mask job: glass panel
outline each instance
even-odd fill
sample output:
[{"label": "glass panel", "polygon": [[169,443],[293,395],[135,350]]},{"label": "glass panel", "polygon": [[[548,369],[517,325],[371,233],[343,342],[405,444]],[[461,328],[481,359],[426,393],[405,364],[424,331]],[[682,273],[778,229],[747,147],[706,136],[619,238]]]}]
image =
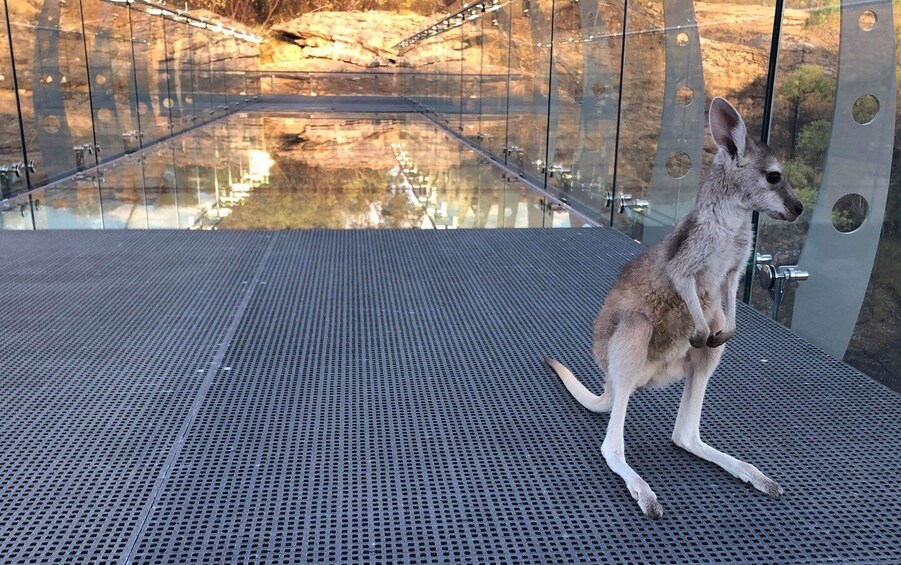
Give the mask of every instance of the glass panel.
[{"label": "glass panel", "polygon": [[247,74],[246,79],[246,94],[248,98],[258,97],[261,93],[261,80],[258,73],[259,69],[259,46],[254,43],[243,41],[239,41],[244,64],[243,65],[244,70]]},{"label": "glass panel", "polygon": [[605,193],[612,190],[612,177],[616,131],[618,76],[622,43],[622,12],[607,6],[602,17],[598,0],[582,0],[576,9],[558,7],[555,18],[554,69],[556,88],[553,93],[552,108],[558,117],[555,151],[549,171],[548,185],[558,196],[579,210],[603,223],[609,222],[609,210],[605,210]]},{"label": "glass panel", "polygon": [[[810,30],[791,28],[784,29],[782,41],[804,41],[807,35],[813,31],[823,42],[827,57],[814,61],[780,55],[772,122],[770,144],[785,165],[787,177],[806,207],[805,213],[793,224],[771,219],[761,214],[757,247],[758,252],[772,255],[778,265],[797,265],[817,199],[817,193],[823,174],[831,129],[836,85],[840,27],[839,13],[833,5],[827,9],[814,12],[809,20]],[[756,285],[752,288],[752,306],[773,316],[775,303],[769,292]],[[791,326],[795,290],[790,288],[782,296],[776,317],[781,323]],[[799,8],[803,3],[796,0],[786,2],[787,9]]]},{"label": "glass panel", "polygon": [[152,229],[167,228],[179,228],[178,203],[178,194],[176,188],[176,176],[174,150],[174,142],[169,141],[149,150],[142,159],[143,165],[144,192],[147,209],[147,215],[148,227]]},{"label": "glass panel", "polygon": [[140,156],[127,156],[103,167],[99,175],[100,197],[102,202],[103,222],[103,229],[146,229],[148,225],[147,210]]},{"label": "glass panel", "polygon": [[241,56],[241,49],[239,44],[246,42],[236,40],[232,37],[225,36],[225,43],[226,56],[223,62],[224,72],[224,85],[227,99],[227,103],[232,110],[236,109],[240,103],[245,99],[245,79],[243,69],[244,60]]},{"label": "glass panel", "polygon": [[419,72],[417,79],[421,84],[418,89],[420,93],[420,103],[428,110],[436,114],[442,114],[444,110],[442,95],[445,87],[444,80],[446,69],[446,63],[443,58],[444,48],[443,42],[445,34],[440,34],[429,37],[405,53],[405,57]]},{"label": "glass panel", "polygon": [[98,2],[82,2],[84,23],[87,36],[88,66],[90,77],[95,136],[99,148],[98,153],[100,161],[106,161],[128,151],[133,151],[140,148],[129,21],[127,8],[102,1]]},{"label": "glass panel", "polygon": [[511,19],[510,6],[505,6],[482,18],[482,52],[480,89],[481,93],[480,122],[479,128],[481,146],[487,151],[502,159],[504,155],[503,148],[506,143],[506,130],[508,59],[510,40],[509,36]]},{"label": "glass panel", "polygon": [[792,224],[761,216],[757,252],[773,256],[773,266],[794,266],[808,273],[810,279],[767,289],[756,283],[752,289],[752,306],[777,319],[834,356],[839,357],[894,388],[901,389],[901,328],[895,314],[901,305],[897,288],[898,204],[901,191],[901,154],[897,98],[898,54],[895,34],[901,17],[888,1],[856,5],[827,1],[808,13],[799,12],[809,4],[793,0],[785,3],[792,16],[804,13],[804,26],[785,25],[782,43],[805,46],[800,58],[789,51],[780,51],[770,144],[785,164],[785,173],[804,204],[805,212]]},{"label": "glass panel", "polygon": [[167,57],[169,64],[169,97],[163,99],[163,107],[168,106],[172,118],[173,132],[183,131],[194,123],[195,113],[193,62],[190,28],[186,25],[166,19],[164,23],[167,49]]},{"label": "glass panel", "polygon": [[36,229],[100,229],[104,227],[103,209],[97,176],[92,172],[79,173],[68,179],[46,186],[31,193],[35,225]]},{"label": "glass panel", "polygon": [[[622,78],[622,97],[623,111],[629,110],[629,124],[623,123],[620,132],[619,152],[616,156],[617,185],[614,189],[617,196],[630,195],[633,199],[654,200],[650,191],[656,153],[662,131],[661,125],[664,100],[666,57],[666,34],[662,31],[665,27],[662,0],[652,0],[648,5],[648,10],[639,16],[630,9],[625,46],[625,58]],[[617,201],[612,207],[613,225],[634,239],[643,240],[645,225],[667,230],[670,222],[653,217],[653,210],[639,210],[637,214],[633,209],[622,206]]]},{"label": "glass panel", "polygon": [[196,165],[195,169],[194,190],[196,194],[197,203],[193,218],[188,218],[189,225],[196,229],[212,229],[219,221],[218,205],[218,198],[220,177],[227,161],[227,145],[220,145],[220,140],[227,140],[232,133],[237,133],[233,128],[234,118],[227,118],[215,122],[194,132],[194,156]]},{"label": "glass panel", "polygon": [[198,156],[196,148],[196,138],[198,129],[184,134],[173,140],[173,144],[175,160],[175,183],[177,203],[178,225],[179,229],[191,229],[196,226],[198,218],[198,212],[200,180],[198,170]]},{"label": "glass panel", "polygon": [[449,42],[451,58],[448,59],[446,68],[447,72],[447,104],[445,110],[445,115],[449,128],[460,133],[462,129],[461,117],[463,93],[463,71],[466,52],[463,45],[464,19],[461,17],[456,19],[455,28],[445,34],[445,39]]},{"label": "glass panel", "polygon": [[544,6],[533,0],[518,0],[512,4],[511,37],[510,112],[508,116],[508,137],[507,164],[518,169],[533,182],[544,187],[544,172],[539,168],[545,161],[548,115],[548,95],[550,36],[550,3]]},{"label": "glass panel", "polygon": [[148,14],[140,10],[129,8],[133,33],[133,45],[135,60],[135,77],[142,144],[146,145],[170,135],[169,125],[171,118],[169,114],[170,103],[165,102],[170,98],[168,81],[169,73],[166,50],[167,44],[164,34],[164,26],[162,18]]},{"label": "glass panel", "polygon": [[77,2],[42,2],[23,1],[7,3],[11,28],[20,100],[28,157],[35,161],[35,172],[30,175],[32,185],[42,184],[70,173],[77,168],[95,163],[93,134],[80,10]]},{"label": "glass panel", "polygon": [[26,194],[0,200],[0,229],[5,230],[30,230],[34,229],[31,207],[30,197]]},{"label": "glass panel", "polygon": [[[646,12],[631,7],[623,84],[624,108],[629,112],[623,118],[617,167],[617,196],[613,208],[614,224],[634,238],[651,245],[662,239],[677,221],[693,208],[701,175],[715,153],[715,146],[707,134],[705,113],[709,98],[716,94],[729,99],[743,115],[751,138],[759,139],[774,14],[773,7],[748,8],[749,16],[737,19],[722,16],[734,9],[734,5],[721,2],[694,3],[681,0],[670,2],[651,1]],[[735,37],[743,37],[741,44],[735,42]]]},{"label": "glass panel", "polygon": [[[19,118],[17,110],[17,100],[8,42],[5,8],[0,5],[0,57],[0,201],[27,190],[27,169],[21,141],[21,134]],[[4,226],[11,225],[7,209],[11,210],[15,208],[15,203],[7,203],[3,211]],[[28,222],[30,226],[30,211]]]},{"label": "glass panel", "polygon": [[478,143],[481,137],[480,121],[482,100],[482,68],[483,50],[480,46],[483,18],[479,17],[467,22],[462,26],[463,39],[461,51],[463,55],[462,65],[461,100],[461,118],[460,129],[461,133],[472,141]]},{"label": "glass panel", "polygon": [[197,98],[197,119],[205,121],[212,119],[216,106],[216,82],[213,78],[211,60],[213,49],[210,39],[210,32],[204,29],[192,28],[191,33],[194,43],[194,70]]},{"label": "glass panel", "polygon": [[229,58],[233,50],[233,38],[213,31],[208,30],[204,32],[208,36],[210,63],[210,104],[215,116],[221,116],[228,110],[229,98],[228,94],[230,78],[229,73]]},{"label": "glass panel", "polygon": [[[295,131],[293,119],[289,117],[274,121],[256,114],[252,114],[245,118],[231,122],[228,129],[222,128],[217,137],[217,146],[224,157],[222,170],[217,168],[216,201],[217,224],[224,222],[225,227],[271,225],[270,221],[278,222],[286,215],[295,213],[289,210],[283,211],[268,208],[274,203],[279,201],[279,196],[272,194],[256,195],[264,200],[259,209],[262,217],[255,221],[248,218],[247,210],[242,207],[242,203],[249,198],[255,189],[269,185],[269,172],[273,162],[267,150],[265,128],[267,123],[271,124],[275,136]],[[287,193],[294,193],[295,183],[285,178],[286,183],[280,188]],[[239,209],[239,216],[234,219],[228,219],[235,209]],[[286,167],[290,167],[294,159],[290,158],[282,161]]]},{"label": "glass panel", "polygon": [[530,14],[530,23],[536,58],[536,71],[532,79],[533,101],[532,126],[535,136],[527,139],[524,146],[527,156],[534,155],[530,160],[536,175],[542,185],[546,185],[549,174],[549,168],[555,165],[552,161],[556,151],[556,144],[558,140],[559,104],[551,104],[550,96],[557,91],[558,78],[552,67],[552,45],[554,38],[552,25],[555,2],[546,3],[534,2]]}]

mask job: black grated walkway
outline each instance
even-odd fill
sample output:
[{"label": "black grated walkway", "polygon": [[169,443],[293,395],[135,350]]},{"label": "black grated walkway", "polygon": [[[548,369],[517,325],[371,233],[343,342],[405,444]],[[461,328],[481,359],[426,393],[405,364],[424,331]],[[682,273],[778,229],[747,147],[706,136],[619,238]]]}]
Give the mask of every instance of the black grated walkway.
[{"label": "black grated walkway", "polygon": [[740,309],[739,331],[708,391],[702,428],[708,442],[755,464],[785,487],[786,496],[777,502],[669,444],[680,387],[643,392],[630,403],[626,440],[628,459],[654,488],[666,512],[658,523],[645,519],[599,453],[607,417],[582,410],[540,360],[552,353],[598,390],[602,381],[589,356],[589,327],[603,295],[638,245],[608,229],[432,232],[45,232],[0,234],[0,563],[195,563],[726,562],[897,562],[901,540],[901,398],[746,308]]}]

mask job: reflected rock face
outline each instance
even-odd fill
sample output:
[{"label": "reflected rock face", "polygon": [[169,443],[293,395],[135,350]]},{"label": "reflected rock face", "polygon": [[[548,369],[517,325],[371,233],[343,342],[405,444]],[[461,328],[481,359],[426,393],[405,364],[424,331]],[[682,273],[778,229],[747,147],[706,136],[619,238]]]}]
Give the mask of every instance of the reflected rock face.
[{"label": "reflected rock face", "polygon": [[317,118],[271,117],[264,120],[267,141],[276,146],[276,159],[289,160],[323,169],[389,169],[397,164],[392,153],[385,150],[400,139],[400,129],[391,125],[392,121],[379,121],[364,119],[327,119]]},{"label": "reflected rock face", "polygon": [[[272,36],[284,43],[270,46],[264,57],[272,70],[284,65],[284,70],[359,70],[368,68],[389,66],[396,62],[398,54],[393,46],[403,39],[427,25],[432,19],[428,17],[411,14],[398,14],[391,12],[370,11],[366,12],[318,12],[305,14],[298,18],[272,27]],[[284,42],[294,47],[286,47]]]}]

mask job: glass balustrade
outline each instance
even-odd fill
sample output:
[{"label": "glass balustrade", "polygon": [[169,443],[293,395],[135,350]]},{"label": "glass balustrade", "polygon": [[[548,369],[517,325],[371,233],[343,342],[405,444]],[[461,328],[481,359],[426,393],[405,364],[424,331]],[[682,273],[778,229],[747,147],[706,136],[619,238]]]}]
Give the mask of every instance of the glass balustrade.
[{"label": "glass balustrade", "polygon": [[[103,176],[91,170],[100,164],[113,162],[152,143],[235,110],[259,95],[256,72],[260,38],[204,14],[195,14],[183,5],[179,9],[147,0],[117,2],[102,0],[19,0],[3,3],[0,36],[0,129],[0,199],[30,202],[29,193],[44,188],[49,195],[66,193],[62,186],[83,186],[90,177],[102,196],[106,194]],[[109,169],[105,183],[114,182],[109,178],[137,168],[122,164]],[[31,227],[56,222],[40,214]],[[22,225],[4,213],[4,226]],[[80,179],[69,177],[84,171]]]}]

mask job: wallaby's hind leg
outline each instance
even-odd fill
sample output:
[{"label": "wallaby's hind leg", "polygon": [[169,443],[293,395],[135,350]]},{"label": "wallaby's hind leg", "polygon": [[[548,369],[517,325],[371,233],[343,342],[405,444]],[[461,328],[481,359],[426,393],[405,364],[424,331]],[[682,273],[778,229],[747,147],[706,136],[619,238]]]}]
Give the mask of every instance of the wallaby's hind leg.
[{"label": "wallaby's hind leg", "polygon": [[759,490],[774,498],[779,498],[784,490],[774,481],[767,477],[751,464],[739,460],[710,446],[701,440],[699,430],[700,419],[705,390],[710,377],[719,362],[724,348],[704,348],[690,351],[687,365],[689,369],[672,437],[673,443],[697,456],[718,465],[737,478],[750,483]]},{"label": "wallaby's hind leg", "polygon": [[619,328],[610,340],[608,348],[608,371],[606,377],[613,400],[606,436],[602,446],[602,453],[610,469],[623,479],[631,495],[638,503],[643,513],[651,518],[659,518],[663,512],[655,494],[648,485],[627,463],[624,456],[624,426],[628,401],[631,394],[638,384],[642,383],[647,369],[646,363],[647,349],[652,330],[650,323],[641,319]]}]

